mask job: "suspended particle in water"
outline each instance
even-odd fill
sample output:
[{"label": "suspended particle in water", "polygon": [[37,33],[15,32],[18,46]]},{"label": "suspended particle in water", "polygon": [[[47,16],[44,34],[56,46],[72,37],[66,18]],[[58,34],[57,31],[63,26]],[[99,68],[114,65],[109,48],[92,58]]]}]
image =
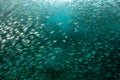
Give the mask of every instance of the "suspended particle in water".
[{"label": "suspended particle in water", "polygon": [[40,46],[41,50],[42,49],[46,46]]},{"label": "suspended particle in water", "polygon": [[54,40],[53,43],[56,43],[57,41],[58,40]]},{"label": "suspended particle in water", "polygon": [[68,38],[68,36],[65,36],[65,38]]},{"label": "suspended particle in water", "polygon": [[45,16],[46,19],[47,17],[47,19],[51,17],[49,16]]},{"label": "suspended particle in water", "polygon": [[50,34],[53,34],[54,32],[55,31],[51,31]]},{"label": "suspended particle in water", "polygon": [[61,40],[65,43],[67,41],[65,40]]},{"label": "suspended particle in water", "polygon": [[64,23],[60,22],[56,25],[60,25],[59,26],[63,24]]},{"label": "suspended particle in water", "polygon": [[76,28],[74,28],[74,32],[78,32],[78,29]]}]

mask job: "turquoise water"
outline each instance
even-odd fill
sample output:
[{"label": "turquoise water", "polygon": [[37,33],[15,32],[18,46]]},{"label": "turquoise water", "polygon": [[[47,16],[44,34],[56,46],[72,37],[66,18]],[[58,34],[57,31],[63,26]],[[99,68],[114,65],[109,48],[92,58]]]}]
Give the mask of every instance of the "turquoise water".
[{"label": "turquoise water", "polygon": [[0,0],[0,80],[120,80],[120,34],[120,0],[23,0],[25,1],[17,0]]},{"label": "turquoise water", "polygon": [[[69,25],[69,20],[71,19],[70,14],[69,14],[71,10],[64,7],[65,8],[61,8],[57,10],[54,11],[56,11],[48,20],[49,25],[50,24],[53,23],[54,24],[55,23],[59,26],[64,30],[65,30],[70,27],[68,27]],[[64,15],[63,16],[63,14],[64,14]]]}]

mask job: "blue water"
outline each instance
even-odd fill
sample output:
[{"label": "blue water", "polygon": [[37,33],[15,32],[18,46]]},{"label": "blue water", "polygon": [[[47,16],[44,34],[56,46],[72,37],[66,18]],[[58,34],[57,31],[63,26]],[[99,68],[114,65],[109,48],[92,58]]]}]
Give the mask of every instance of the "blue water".
[{"label": "blue water", "polygon": [[70,0],[73,2],[68,2],[68,0],[0,0],[0,80],[120,80],[120,4],[120,0]]},{"label": "blue water", "polygon": [[[71,9],[66,7],[61,7],[57,9],[56,9],[52,15],[51,17],[50,15],[50,17],[47,21],[48,24],[54,24],[58,25],[61,29],[65,30],[69,28],[69,22],[71,19],[70,12],[71,14]],[[54,9],[53,8],[53,10],[54,10]]]}]

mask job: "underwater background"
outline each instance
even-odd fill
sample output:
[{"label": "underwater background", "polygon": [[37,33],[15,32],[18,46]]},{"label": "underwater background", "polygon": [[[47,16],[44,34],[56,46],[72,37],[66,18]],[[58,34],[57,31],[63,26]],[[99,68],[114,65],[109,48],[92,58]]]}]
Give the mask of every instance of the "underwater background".
[{"label": "underwater background", "polygon": [[0,80],[120,80],[120,0],[0,0]]}]

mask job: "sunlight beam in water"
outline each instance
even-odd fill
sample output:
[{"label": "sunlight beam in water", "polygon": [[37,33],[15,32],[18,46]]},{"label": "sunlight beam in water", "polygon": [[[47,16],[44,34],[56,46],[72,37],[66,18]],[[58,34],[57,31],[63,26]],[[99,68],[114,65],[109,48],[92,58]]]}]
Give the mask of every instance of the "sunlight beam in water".
[{"label": "sunlight beam in water", "polygon": [[[73,1],[71,0],[44,0],[45,2],[52,3],[58,3],[56,4],[60,3],[58,4],[63,3],[71,3]],[[30,1],[37,2],[41,2],[41,0],[32,0]],[[42,2],[43,2],[43,1],[42,0]]]}]

